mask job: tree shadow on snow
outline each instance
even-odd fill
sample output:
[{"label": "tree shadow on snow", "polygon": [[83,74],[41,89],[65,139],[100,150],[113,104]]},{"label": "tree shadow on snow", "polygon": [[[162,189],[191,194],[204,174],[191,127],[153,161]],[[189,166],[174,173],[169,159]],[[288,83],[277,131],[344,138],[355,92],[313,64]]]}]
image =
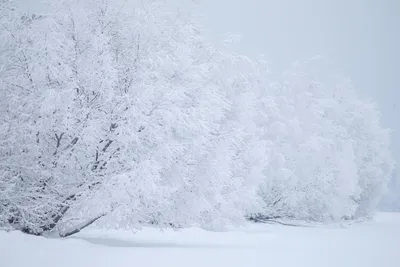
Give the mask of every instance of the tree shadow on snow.
[{"label": "tree shadow on snow", "polygon": [[223,249],[226,248],[240,248],[243,247],[238,245],[222,244],[209,244],[183,243],[163,242],[151,241],[147,242],[143,241],[138,242],[127,240],[116,239],[108,238],[97,238],[77,236],[72,236],[67,239],[82,240],[92,244],[110,247],[141,248],[186,248],[190,249],[197,248],[197,249],[219,248]]}]

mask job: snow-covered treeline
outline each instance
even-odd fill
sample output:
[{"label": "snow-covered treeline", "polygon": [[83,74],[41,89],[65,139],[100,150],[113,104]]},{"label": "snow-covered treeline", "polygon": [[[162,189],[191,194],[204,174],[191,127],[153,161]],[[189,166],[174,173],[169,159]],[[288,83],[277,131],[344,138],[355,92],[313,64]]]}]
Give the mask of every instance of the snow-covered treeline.
[{"label": "snow-covered treeline", "polygon": [[393,163],[388,150],[390,133],[379,126],[379,114],[372,103],[359,100],[347,82],[335,78],[314,61],[293,65],[283,76],[281,81],[270,81],[265,63],[252,61],[209,44],[189,14],[170,7],[163,2],[130,7],[119,1],[97,0],[80,1],[72,0],[56,6],[46,14],[21,14],[6,0],[1,0],[0,8],[0,227],[41,235],[47,232],[56,232],[63,237],[95,222],[102,226],[137,228],[149,224],[161,227],[187,227],[195,225],[215,229],[231,223],[239,223],[250,216],[279,217],[325,221],[367,216],[374,210],[392,172]]},{"label": "snow-covered treeline", "polygon": [[379,207],[381,211],[400,211],[400,180],[399,175],[398,168],[394,170],[393,175],[390,181],[388,186],[388,190],[386,194],[382,200]]}]

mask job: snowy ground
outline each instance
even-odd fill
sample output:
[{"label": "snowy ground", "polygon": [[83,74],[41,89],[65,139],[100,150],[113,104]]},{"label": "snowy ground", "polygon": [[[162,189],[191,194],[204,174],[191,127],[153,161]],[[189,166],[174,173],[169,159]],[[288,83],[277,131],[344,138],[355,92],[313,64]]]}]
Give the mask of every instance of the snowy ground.
[{"label": "snowy ground", "polygon": [[136,234],[124,232],[104,232],[89,230],[74,237],[62,240],[28,236],[17,232],[6,233],[0,231],[0,267],[97,267],[142,266],[201,267],[272,266],[342,267],[346,266],[357,267],[383,267],[400,266],[400,213],[381,213],[371,222],[342,226],[292,227],[277,225],[250,225],[237,230],[220,233],[194,229],[189,229],[177,232],[169,231],[162,232],[152,229],[146,229]]}]

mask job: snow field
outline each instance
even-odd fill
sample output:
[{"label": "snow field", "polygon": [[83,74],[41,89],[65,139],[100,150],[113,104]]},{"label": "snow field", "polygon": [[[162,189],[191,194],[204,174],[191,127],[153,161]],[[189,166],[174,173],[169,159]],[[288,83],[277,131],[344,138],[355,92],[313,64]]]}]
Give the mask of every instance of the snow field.
[{"label": "snow field", "polygon": [[86,267],[91,266],[100,267],[145,266],[198,267],[227,266],[231,267],[256,266],[311,266],[387,267],[398,266],[400,254],[400,214],[379,213],[373,221],[343,226],[338,225],[303,227],[291,227],[279,225],[258,225],[250,224],[244,227],[223,232],[210,232],[195,228],[178,231],[167,230],[162,232],[156,229],[146,228],[136,233],[120,231],[105,231],[90,229],[70,238],[64,239],[50,239],[25,235],[18,232],[0,232],[0,266],[9,267],[44,267],[51,266]]}]

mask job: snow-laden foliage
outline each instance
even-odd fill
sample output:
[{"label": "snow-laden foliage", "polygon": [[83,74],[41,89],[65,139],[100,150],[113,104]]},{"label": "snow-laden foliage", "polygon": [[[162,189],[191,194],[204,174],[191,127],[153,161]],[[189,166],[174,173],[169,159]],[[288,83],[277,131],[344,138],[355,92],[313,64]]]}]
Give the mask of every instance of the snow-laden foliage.
[{"label": "snow-laden foliage", "polygon": [[263,120],[266,140],[271,141],[270,162],[266,172],[266,180],[260,191],[265,201],[265,211],[267,216],[276,217],[289,217],[316,220],[326,220],[366,216],[376,207],[393,169],[393,164],[389,151],[389,132],[379,126],[379,114],[372,103],[360,101],[349,83],[334,76],[321,60],[314,59],[308,62],[294,64],[284,75],[281,83],[271,87],[269,95],[274,96],[275,101],[266,105],[264,109],[266,119]]},{"label": "snow-laden foliage", "polygon": [[379,206],[382,211],[400,211],[400,181],[398,177],[398,172],[395,170],[391,180],[390,181],[386,193]]},{"label": "snow-laden foliage", "polygon": [[[227,117],[231,109],[230,94],[241,97],[221,81],[221,73],[224,68],[225,56],[203,42],[199,32],[186,15],[170,13],[163,5],[152,5],[139,9],[129,9],[107,1],[93,1],[82,3],[70,1],[50,14],[18,17],[15,12],[11,20],[7,18],[1,32],[4,37],[2,45],[2,118],[2,195],[1,224],[9,223],[17,225],[28,232],[40,233],[61,225],[68,228],[73,223],[83,223],[109,213],[104,223],[137,227],[145,223],[184,225],[197,222],[204,226],[244,218],[245,198],[254,198],[254,187],[241,187],[248,175],[231,173],[237,141],[243,136],[240,130],[246,125],[236,127],[236,132],[231,132],[223,126],[226,121],[233,123],[234,119]],[[244,107],[236,107],[238,113],[245,113]],[[240,199],[241,206],[233,205]]]},{"label": "snow-laden foliage", "polygon": [[388,132],[379,126],[379,117],[373,105],[359,100],[347,83],[339,83],[330,78],[330,72],[302,64],[292,67],[277,84],[270,82],[266,65],[212,47],[203,39],[201,30],[194,24],[191,16],[164,3],[143,3],[132,7],[125,1],[91,0],[85,1],[71,0],[54,7],[48,14],[22,15],[2,0],[0,6],[0,227],[17,228],[35,235],[55,230],[62,235],[72,234],[97,221],[102,226],[137,228],[146,225],[185,227],[194,225],[211,228],[242,221],[246,216],[283,217],[317,220],[329,220],[369,215],[376,205],[393,167],[388,150]]}]

